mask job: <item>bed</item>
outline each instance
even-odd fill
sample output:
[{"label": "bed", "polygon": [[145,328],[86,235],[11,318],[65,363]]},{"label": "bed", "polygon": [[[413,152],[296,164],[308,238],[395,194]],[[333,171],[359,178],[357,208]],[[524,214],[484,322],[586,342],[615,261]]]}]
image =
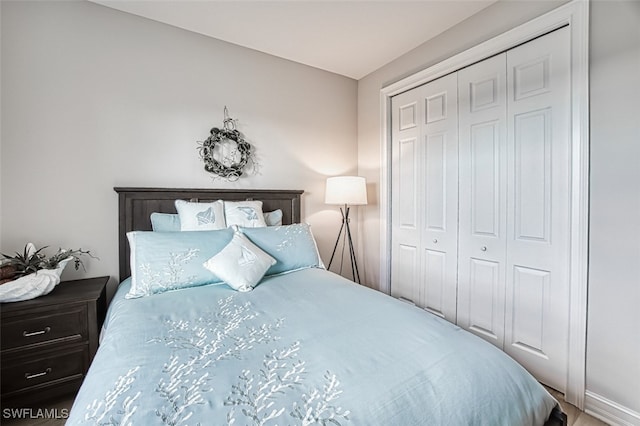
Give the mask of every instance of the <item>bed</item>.
[{"label": "bed", "polygon": [[510,425],[566,424],[566,416],[560,411],[556,400],[519,365],[488,343],[423,310],[354,283],[323,269],[321,264],[267,276],[251,291],[239,292],[227,286],[206,284],[135,298],[124,297],[131,291],[131,258],[126,233],[133,230],[149,231],[152,212],[175,213],[174,199],[199,201],[252,199],[263,201],[264,210],[282,209],[282,225],[271,230],[286,229],[300,221],[300,191],[233,191],[170,189],[116,188],[120,198],[120,285],[110,305],[98,351],[74,403],[67,425],[102,424],[117,425],[312,425]]}]

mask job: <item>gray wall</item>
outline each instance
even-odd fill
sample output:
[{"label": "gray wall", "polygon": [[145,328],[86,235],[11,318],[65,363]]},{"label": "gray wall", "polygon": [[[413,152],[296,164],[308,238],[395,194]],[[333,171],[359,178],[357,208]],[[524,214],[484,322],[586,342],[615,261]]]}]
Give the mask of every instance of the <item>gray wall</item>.
[{"label": "gray wall", "polygon": [[[304,189],[302,217],[312,225],[323,257],[328,259],[341,220],[337,209],[324,205],[324,177],[331,175],[357,172],[357,84],[354,80],[86,2],[2,2],[2,55],[1,206],[1,251],[20,250],[28,240],[40,245],[91,249],[101,260],[88,262],[87,275],[117,275],[117,197],[113,186],[224,187]],[[207,137],[211,127],[221,126],[225,104],[249,142],[255,145],[260,174],[232,183],[211,180],[196,153],[197,141]],[[63,279],[85,275],[67,267]]]},{"label": "gray wall", "polygon": [[[640,275],[640,133],[638,126],[640,115],[640,1],[592,1],[591,6],[591,162],[590,249],[587,354],[587,390],[640,413]],[[559,6],[563,2],[500,1],[362,79],[358,83],[358,140],[359,174],[367,177],[372,192],[378,193],[380,166],[380,88],[437,63]],[[360,236],[365,280],[370,287],[379,287],[380,245],[379,235],[380,217],[379,204],[375,201],[360,210],[361,230]]]},{"label": "gray wall", "polygon": [[587,362],[587,390],[640,413],[640,2],[619,1],[613,2],[596,1],[591,3],[590,88],[591,142],[590,195],[589,286]]}]

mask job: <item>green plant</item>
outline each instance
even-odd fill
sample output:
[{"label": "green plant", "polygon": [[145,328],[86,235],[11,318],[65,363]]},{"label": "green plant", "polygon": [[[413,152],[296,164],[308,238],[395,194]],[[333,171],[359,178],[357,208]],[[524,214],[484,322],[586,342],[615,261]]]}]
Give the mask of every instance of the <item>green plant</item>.
[{"label": "green plant", "polygon": [[12,256],[1,253],[5,261],[3,265],[13,265],[17,269],[13,278],[17,278],[34,273],[42,269],[53,269],[57,268],[60,262],[68,258],[72,258],[74,262],[74,266],[77,271],[81,265],[85,271],[81,256],[87,255],[92,258],[99,259],[90,252],[80,249],[76,250],[59,248],[55,254],[48,258],[42,251],[48,247],[46,246],[36,250],[32,243],[27,243],[22,253],[17,252]]},{"label": "green plant", "polygon": [[15,252],[15,256],[11,256],[1,253],[0,253],[6,261],[4,265],[12,265],[16,268],[16,272],[14,273],[14,277],[18,277],[30,274],[36,272],[41,269],[40,264],[44,258],[44,254],[40,253],[47,247],[43,247],[34,251],[35,247],[31,246],[28,243],[24,248],[23,253]]}]

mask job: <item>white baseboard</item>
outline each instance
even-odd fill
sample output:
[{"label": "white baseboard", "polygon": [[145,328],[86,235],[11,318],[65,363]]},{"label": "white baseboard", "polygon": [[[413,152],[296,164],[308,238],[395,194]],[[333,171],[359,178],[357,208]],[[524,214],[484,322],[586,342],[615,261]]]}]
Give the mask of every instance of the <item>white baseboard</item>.
[{"label": "white baseboard", "polygon": [[599,419],[613,426],[640,426],[640,413],[634,411],[599,395],[587,390],[585,396],[585,412],[590,415]]}]

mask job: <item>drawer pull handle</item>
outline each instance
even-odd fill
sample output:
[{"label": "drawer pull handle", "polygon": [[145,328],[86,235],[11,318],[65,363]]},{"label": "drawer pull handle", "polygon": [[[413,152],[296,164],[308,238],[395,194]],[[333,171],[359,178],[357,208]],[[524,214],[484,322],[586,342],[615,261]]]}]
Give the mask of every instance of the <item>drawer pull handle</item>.
[{"label": "drawer pull handle", "polygon": [[23,331],[23,336],[26,337],[30,337],[45,334],[49,332],[50,332],[51,328],[47,326],[44,330],[43,330],[32,332]]},{"label": "drawer pull handle", "polygon": [[33,374],[25,373],[25,378],[28,379],[33,379],[35,378],[44,376],[50,373],[51,373],[52,369],[50,368],[48,368],[44,371],[39,373]]}]

